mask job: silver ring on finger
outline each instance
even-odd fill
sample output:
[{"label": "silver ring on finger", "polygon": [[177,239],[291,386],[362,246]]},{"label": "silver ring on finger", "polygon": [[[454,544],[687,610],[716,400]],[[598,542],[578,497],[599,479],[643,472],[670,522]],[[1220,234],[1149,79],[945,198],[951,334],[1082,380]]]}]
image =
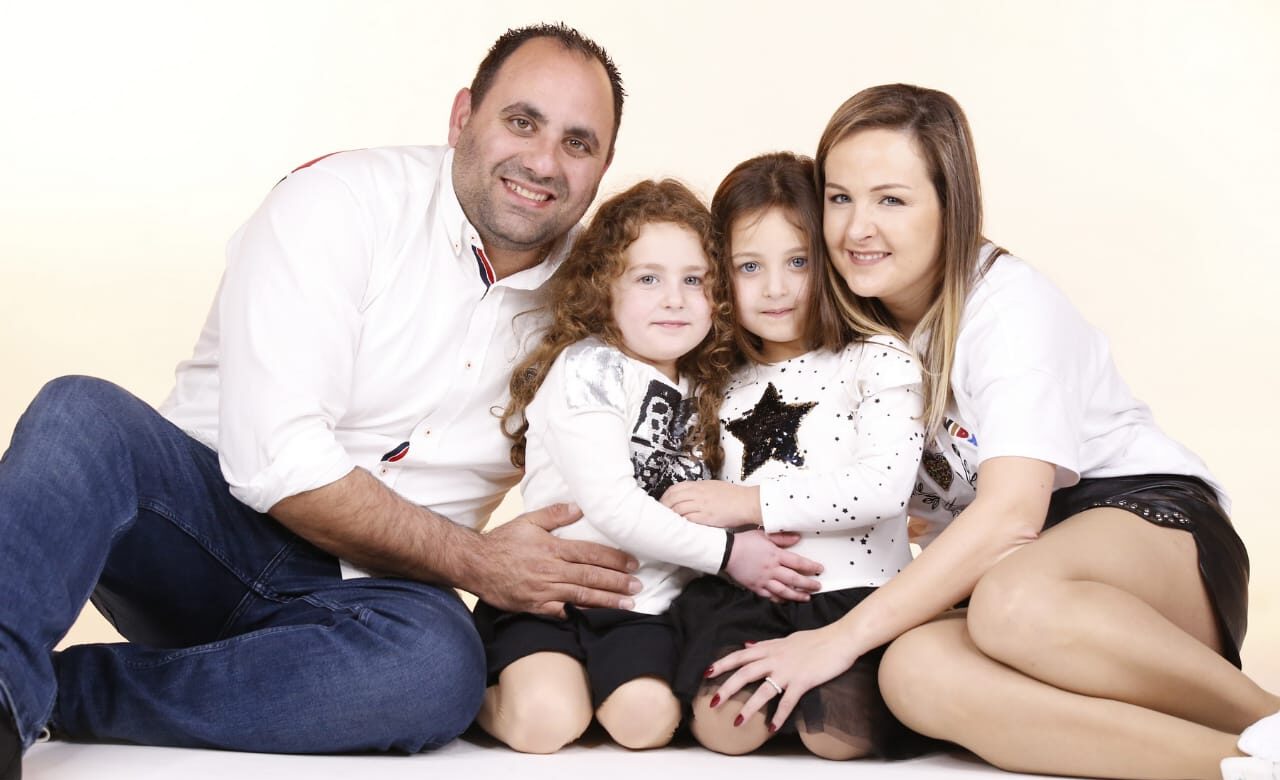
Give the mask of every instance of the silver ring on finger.
[{"label": "silver ring on finger", "polygon": [[763,678],[763,682],[766,683],[774,689],[779,696],[783,695],[784,691],[782,687],[775,681],[771,677],[767,676]]}]

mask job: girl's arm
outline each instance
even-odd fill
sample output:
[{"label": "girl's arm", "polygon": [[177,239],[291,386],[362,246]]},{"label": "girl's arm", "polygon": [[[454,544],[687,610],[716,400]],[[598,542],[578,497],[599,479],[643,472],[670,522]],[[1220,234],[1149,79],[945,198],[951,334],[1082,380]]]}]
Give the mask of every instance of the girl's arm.
[{"label": "girl's arm", "polygon": [[[845,533],[904,513],[915,481],[924,442],[923,411],[919,368],[904,347],[868,341],[847,364],[844,373],[852,385],[849,411],[854,417],[853,433],[840,443],[848,449],[843,462],[853,461],[846,469],[822,470],[824,463],[807,463],[805,469],[753,486],[716,482],[693,482],[674,485],[663,495],[662,503],[694,522],[721,527],[760,525],[769,533],[786,532],[811,533],[816,532]],[[831,414],[824,404],[813,411],[819,414]]]},{"label": "girl's arm", "polygon": [[[630,452],[631,425],[626,400],[624,359],[609,350],[618,362],[602,373],[616,381],[616,387],[599,388],[601,354],[571,349],[549,374],[537,396],[545,399],[546,428],[542,446],[589,523],[619,548],[638,557],[661,560],[706,573],[718,573],[725,563],[730,544],[726,531],[691,523],[650,497],[636,482]],[[813,573],[821,567],[795,554],[780,550],[761,565],[768,565],[771,579],[780,578],[786,583],[818,585],[796,575]],[[594,392],[582,392],[583,385],[594,387]]]},{"label": "girl's arm", "polygon": [[[1054,481],[1055,467],[1047,462],[1018,457],[997,457],[984,462],[979,469],[975,500],[910,565],[838,621],[822,628],[760,643],[734,653],[714,664],[712,674],[738,669],[719,689],[720,700],[726,700],[747,684],[768,676],[785,690],[771,722],[781,725],[805,692],[847,670],[859,656],[940,614],[971,594],[978,580],[997,562],[1035,539],[1043,526]],[[741,710],[745,719],[760,709],[774,693],[771,687],[761,685]]]}]

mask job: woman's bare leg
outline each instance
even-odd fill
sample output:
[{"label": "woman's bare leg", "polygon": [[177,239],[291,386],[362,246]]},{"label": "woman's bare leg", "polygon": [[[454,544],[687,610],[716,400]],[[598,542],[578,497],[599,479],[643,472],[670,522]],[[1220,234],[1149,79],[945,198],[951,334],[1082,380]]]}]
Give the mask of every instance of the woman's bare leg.
[{"label": "woman's bare leg", "polygon": [[592,710],[588,682],[584,666],[570,656],[553,652],[541,652],[529,655],[512,663],[501,672],[498,684],[488,687],[477,722],[486,732],[518,751],[529,753],[553,753],[582,735],[591,722]]},{"label": "woman's bare leg", "polygon": [[1236,735],[1253,722],[1280,709],[1280,698],[1265,691],[1216,652],[1220,636],[1199,572],[1194,541],[1189,533],[1155,525],[1122,510],[1105,508],[1080,513],[1046,532],[1040,539],[1002,560],[977,584],[968,614],[968,634],[980,652],[1033,678],[1064,690],[1134,704]]},{"label": "woman's bare leg", "polygon": [[881,690],[889,707],[905,724],[921,733],[960,744],[996,766],[1011,771],[1139,780],[1220,779],[1219,760],[1237,754],[1234,735],[1131,704],[1065,691],[1027,676],[985,656],[970,639],[962,613],[954,613],[906,633],[890,646],[880,667]]}]

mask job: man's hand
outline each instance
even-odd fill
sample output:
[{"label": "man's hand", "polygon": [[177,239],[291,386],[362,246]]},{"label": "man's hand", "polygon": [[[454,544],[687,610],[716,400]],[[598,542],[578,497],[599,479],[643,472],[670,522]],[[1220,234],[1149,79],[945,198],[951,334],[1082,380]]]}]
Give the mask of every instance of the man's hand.
[{"label": "man's hand", "polygon": [[278,521],[315,545],[368,571],[461,588],[502,609],[562,616],[564,602],[586,606],[631,607],[630,595],[640,591],[640,582],[624,573],[637,569],[637,561],[618,550],[592,543],[557,539],[548,532],[580,518],[578,510],[561,504],[524,514],[484,535],[406,501],[359,467],[335,483],[282,500],[270,512]]},{"label": "man's hand", "polygon": [[798,536],[783,534],[766,535],[760,530],[736,533],[726,572],[737,582],[757,595],[776,601],[808,601],[811,593],[821,589],[820,581],[811,578],[822,572],[822,565],[781,548],[798,542]]},{"label": "man's hand", "polygon": [[491,606],[505,610],[563,617],[565,603],[588,607],[632,608],[635,604],[629,596],[640,591],[640,582],[626,573],[636,570],[638,561],[616,549],[588,542],[558,539],[549,532],[578,520],[582,513],[575,507],[557,503],[543,509],[527,512],[481,536],[484,573],[465,587]]},{"label": "man's hand", "polygon": [[699,524],[723,528],[734,528],[742,526],[757,526],[762,524],[758,487],[741,485],[715,480],[697,480],[677,483],[665,490],[660,502],[691,521]]}]

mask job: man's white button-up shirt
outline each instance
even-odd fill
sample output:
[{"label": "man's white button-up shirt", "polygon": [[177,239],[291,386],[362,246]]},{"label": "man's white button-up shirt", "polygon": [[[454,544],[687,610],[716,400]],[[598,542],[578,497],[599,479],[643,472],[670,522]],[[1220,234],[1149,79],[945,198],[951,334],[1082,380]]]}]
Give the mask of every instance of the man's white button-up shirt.
[{"label": "man's white button-up shirt", "polygon": [[167,418],[219,452],[223,473],[236,497],[262,513],[289,496],[329,484],[361,466],[404,497],[466,526],[479,528],[520,475],[508,459],[510,442],[502,435],[496,413],[506,401],[509,373],[536,322],[536,315],[516,317],[540,304],[539,289],[564,257],[568,239],[542,264],[495,282],[479,240],[456,199],[451,180],[452,150],[446,147],[397,147],[337,153],[303,167],[282,180],[229,243],[225,275],[192,357],[178,366],[175,387],[160,409]]}]

